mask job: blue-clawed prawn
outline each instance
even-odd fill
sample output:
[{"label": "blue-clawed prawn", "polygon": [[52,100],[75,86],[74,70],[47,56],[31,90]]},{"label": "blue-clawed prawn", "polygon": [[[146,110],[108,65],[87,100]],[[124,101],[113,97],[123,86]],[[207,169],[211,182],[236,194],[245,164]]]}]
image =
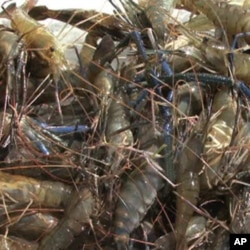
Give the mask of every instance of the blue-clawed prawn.
[{"label": "blue-clawed prawn", "polygon": [[[163,43],[166,39],[169,32],[169,28],[168,25],[171,19],[171,15],[176,5],[177,0],[171,0],[167,1],[163,0],[155,0],[151,1],[147,0],[138,0],[138,4],[132,0],[119,0],[119,4],[123,6],[124,11],[125,9],[125,14],[128,18],[130,23],[136,28],[143,29],[148,28],[152,28],[160,42]],[[119,12],[121,11],[118,6],[115,5],[112,0],[109,0]],[[121,14],[124,15],[124,13]]]},{"label": "blue-clawed prawn", "polygon": [[[250,85],[249,71],[250,63],[250,59],[249,55],[245,53],[235,52],[230,50],[226,45],[221,42],[213,40],[208,37],[200,37],[182,26],[179,26],[178,29],[181,33],[188,37],[188,38],[195,47],[200,50],[202,57],[201,59],[205,61],[211,67],[217,71],[222,74],[228,74],[228,72],[232,71],[233,76],[235,76],[237,80],[243,80],[246,84]],[[233,70],[231,70],[229,56],[231,52],[233,56],[232,64]],[[196,57],[196,55],[189,54],[187,56],[199,62]]]}]

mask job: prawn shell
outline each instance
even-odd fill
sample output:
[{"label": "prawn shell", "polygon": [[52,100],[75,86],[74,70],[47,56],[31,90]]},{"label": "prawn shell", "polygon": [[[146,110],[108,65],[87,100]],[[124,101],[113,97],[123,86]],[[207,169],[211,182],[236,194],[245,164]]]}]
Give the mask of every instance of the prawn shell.
[{"label": "prawn shell", "polygon": [[[214,24],[216,26],[225,30],[227,34],[230,34],[231,36],[250,31],[250,21],[249,23],[250,15],[250,11],[247,9],[245,9],[241,6],[220,2],[222,3],[217,3],[213,1],[195,0],[189,1],[191,0],[182,0],[183,4],[199,11],[206,15]],[[249,36],[245,36],[244,39],[249,45],[250,40]],[[235,18],[230,18],[233,16]]]},{"label": "prawn shell", "polygon": [[20,8],[16,8],[10,13],[11,19],[11,25],[13,29],[17,31],[24,41],[27,48],[33,52],[38,59],[43,62],[44,66],[50,67],[50,72],[59,75],[59,69],[62,69],[65,64],[66,64],[66,60],[64,56],[64,52],[61,45],[54,35],[47,29],[29,16],[25,10]]},{"label": "prawn shell", "polygon": [[1,190],[2,194],[6,196],[12,198],[8,201],[5,197],[5,204],[11,203],[10,204],[14,201],[24,205],[29,203],[32,201],[33,205],[47,207],[53,207],[57,208],[60,207],[65,206],[71,196],[72,191],[72,187],[66,185],[62,183],[53,181],[39,181],[35,179],[23,176],[13,175],[1,172],[0,173],[0,182]]},{"label": "prawn shell", "polygon": [[201,175],[201,180],[202,190],[207,185],[208,189],[212,186],[218,185],[219,178],[217,177],[225,174],[220,172],[220,167],[223,156],[225,151],[229,146],[231,142],[235,123],[237,108],[237,104],[235,99],[227,88],[216,93],[212,106],[211,112],[212,114],[208,123],[207,127],[206,138],[204,142],[204,148],[203,157],[207,164],[204,169],[204,174]]},{"label": "prawn shell", "polygon": [[95,201],[91,192],[87,188],[82,188],[81,190],[75,191],[66,208],[64,217],[60,220],[57,226],[47,235],[43,238],[39,246],[39,250],[52,250],[65,249],[69,246],[76,236],[80,234],[84,230],[84,226],[90,221],[90,217],[94,211]]},{"label": "prawn shell", "polygon": [[[129,236],[132,231],[139,226],[141,221],[154,202],[156,198],[158,190],[163,187],[163,179],[159,173],[155,168],[154,164],[158,164],[158,159],[154,159],[154,156],[148,156],[150,163],[143,159],[133,162],[136,167],[128,177],[121,189],[115,212],[115,219],[114,223],[115,231],[115,240],[118,245],[127,245],[129,240]],[[141,128],[138,136],[141,144],[140,148],[152,153],[156,153],[163,142],[162,134],[155,132],[150,123]]]},{"label": "prawn shell", "polygon": [[34,213],[36,214],[27,215],[23,217],[17,222],[10,226],[9,227],[9,231],[10,231],[12,235],[23,238],[27,240],[33,241],[38,239],[42,236],[48,233],[57,225],[58,221],[58,219],[50,214],[46,213]]},{"label": "prawn shell", "polygon": [[38,244],[33,242],[32,243],[27,241],[23,239],[12,236],[11,237],[7,237],[3,235],[0,235],[0,250],[37,250],[38,248]]},{"label": "prawn shell", "polygon": [[250,187],[248,186],[243,186],[238,193],[238,195],[232,198],[232,211],[233,215],[232,216],[231,225],[230,223],[231,232],[235,234],[249,234],[250,232],[250,218],[249,214],[250,202]]}]

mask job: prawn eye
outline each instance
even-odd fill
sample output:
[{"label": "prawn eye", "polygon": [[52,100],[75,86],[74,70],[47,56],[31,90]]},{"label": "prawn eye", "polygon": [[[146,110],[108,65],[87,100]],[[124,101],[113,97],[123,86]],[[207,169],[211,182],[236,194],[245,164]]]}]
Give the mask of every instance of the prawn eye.
[{"label": "prawn eye", "polygon": [[207,136],[207,142],[210,143],[214,140],[213,139],[212,136],[208,135],[210,136]]},{"label": "prawn eye", "polygon": [[209,42],[209,39],[206,37],[203,38],[203,43],[205,43],[205,44]]},{"label": "prawn eye", "polygon": [[56,49],[53,47],[51,47],[49,48],[50,52],[55,52]]}]

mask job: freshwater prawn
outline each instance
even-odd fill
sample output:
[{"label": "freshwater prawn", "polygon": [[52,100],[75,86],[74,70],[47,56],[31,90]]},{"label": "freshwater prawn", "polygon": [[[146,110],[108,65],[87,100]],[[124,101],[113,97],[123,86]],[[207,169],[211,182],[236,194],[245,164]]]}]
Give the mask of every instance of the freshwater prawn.
[{"label": "freshwater prawn", "polygon": [[14,3],[8,6],[1,15],[10,19],[11,23],[11,27],[17,32],[20,37],[24,42],[28,50],[32,52],[33,56],[40,60],[41,65],[45,66],[47,72],[38,77],[45,77],[49,74],[52,74],[54,79],[58,80],[61,70],[66,66],[67,62],[65,57],[63,48],[57,38],[47,29],[28,15],[27,11],[34,6],[37,2],[37,0],[28,0],[20,7],[16,7],[16,4]]},{"label": "freshwater prawn", "polygon": [[[1,174],[4,188],[1,202],[6,204],[8,211],[20,205],[23,212],[29,203],[33,209],[47,207],[65,210],[52,231],[48,230],[41,236],[38,249],[65,249],[73,242],[72,249],[97,247],[105,249],[130,247],[135,248],[143,246],[149,249],[158,235],[172,229],[177,239],[177,250],[191,245],[186,233],[194,225],[196,229],[192,234],[201,241],[205,241],[201,234],[205,229],[205,217],[194,223],[192,217],[195,206],[199,206],[198,199],[203,199],[201,191],[227,184],[223,179],[224,171],[217,166],[224,163],[224,154],[231,142],[235,121],[235,100],[226,87],[233,86],[233,82],[215,85],[217,91],[211,103],[209,98],[214,94],[210,83],[200,83],[199,73],[191,80],[183,78],[177,84],[173,78],[179,78],[175,71],[163,84],[154,85],[146,77],[151,74],[159,83],[166,75],[154,62],[141,61],[141,50],[137,47],[138,53],[133,58],[132,68],[128,68],[129,74],[124,74],[125,69],[119,67],[123,59],[117,58],[118,67],[113,66],[115,55],[122,56],[111,40],[121,40],[131,30],[121,27],[116,36],[114,24],[109,25],[110,30],[104,28],[103,16],[99,15],[96,20],[82,28],[90,31],[86,40],[91,46],[84,44],[78,64],[82,71],[88,73],[82,77],[74,70],[78,78],[77,90],[91,93],[92,97],[87,99],[89,108],[87,113],[91,128],[98,124],[90,133],[77,137],[77,148],[70,145],[66,139],[57,136],[39,121],[46,120],[46,124],[58,124],[55,116],[49,121],[35,111],[22,114],[16,123],[18,136],[23,132],[23,145],[30,151],[27,141],[37,152],[42,149],[42,156],[51,159],[55,154],[67,158],[68,154],[61,154],[62,150],[67,153],[74,149],[74,160],[68,159],[68,167],[76,168],[76,176],[69,174],[64,179],[68,184],[48,180],[44,181],[24,176]],[[170,1],[170,11],[157,12],[157,2],[153,1],[152,13],[148,16],[160,42],[165,39],[168,28],[168,16],[176,1]],[[50,68],[50,57],[45,51],[40,57],[43,64],[42,78],[48,75],[56,79],[62,76],[64,64],[56,63]],[[166,215],[175,205],[168,202],[168,184],[172,182],[177,183],[177,214],[166,223]],[[176,122],[170,136],[176,140],[172,144],[166,144],[163,131],[170,121],[165,122],[161,109],[165,107],[173,109],[167,115]],[[41,9],[35,7],[29,11],[39,18],[43,15],[64,15],[66,23],[70,23],[70,14],[77,16],[76,12],[56,12],[46,9],[40,16],[33,11]],[[177,171],[177,180],[172,180],[164,162],[165,151],[177,156],[174,161],[170,156],[166,159],[171,165],[175,164]],[[7,109],[4,114],[7,126],[3,127],[3,135],[9,134],[10,120],[11,115]],[[152,227],[154,238],[148,232],[135,229],[149,221]],[[82,110],[87,109],[84,103],[78,110],[74,105],[72,110],[78,119],[86,121],[82,117]],[[130,99],[137,103],[141,91],[148,92],[142,103],[135,107]],[[226,74],[229,68],[222,58],[217,60],[223,64],[221,72]],[[145,1],[145,5],[139,7],[150,14],[149,2]],[[117,200],[110,207],[105,205],[111,196]],[[31,52],[29,63],[36,60],[36,52]],[[49,168],[54,164],[40,163],[41,168]],[[158,59],[160,52],[157,44],[155,55]],[[216,60],[211,60],[208,67],[216,65]],[[95,177],[89,182],[85,182],[90,174]],[[69,115],[70,121],[64,125],[72,124],[72,111]],[[199,45],[209,45],[202,40],[198,39]],[[168,93],[173,93],[173,99],[165,98]],[[26,43],[24,39],[28,30],[19,36]],[[95,198],[102,205],[97,209]],[[145,41],[143,35],[139,37],[141,44]],[[167,193],[159,192],[162,188],[167,188]],[[176,231],[174,232],[172,224],[175,219]],[[115,188],[111,189],[108,183],[114,183]],[[93,196],[93,189],[97,190],[97,197]],[[125,44],[122,49],[128,49],[130,44]],[[8,169],[20,166],[11,164]],[[160,27],[159,18],[165,23]],[[83,24],[89,17],[85,15]],[[72,24],[77,26],[77,18]],[[32,164],[31,169],[37,171]],[[97,210],[98,217],[93,213]],[[167,82],[173,82],[170,87]],[[152,101],[148,106],[150,96]],[[189,118],[195,116],[195,121]],[[202,232],[198,232],[202,225]],[[167,243],[162,246],[169,247]],[[109,57],[109,52],[114,55]],[[223,52],[227,52],[225,46]],[[172,245],[168,248],[174,249]]]},{"label": "freshwater prawn", "polygon": [[40,240],[38,239],[44,236],[42,235],[49,233],[57,224],[59,219],[54,215],[52,213],[48,213],[44,212],[44,213],[34,211],[30,211],[27,209],[26,213],[21,215],[19,214],[12,216],[11,217],[11,221],[7,220],[6,221],[1,221],[1,224],[7,227],[8,229],[9,234],[13,235],[17,237],[21,237],[27,240],[34,241]]},{"label": "freshwater prawn", "polygon": [[33,243],[17,237],[10,237],[1,234],[0,237],[0,242],[1,250],[37,250],[38,248],[38,244],[33,242]]},{"label": "freshwater prawn", "polygon": [[[227,3],[227,2],[208,0],[210,1],[198,0],[180,0],[183,5],[201,12],[206,15],[208,19],[212,21],[216,27],[224,29],[224,34],[230,35],[229,40],[231,42],[232,36],[245,33],[250,32],[250,14],[249,10],[241,6]],[[243,36],[245,41],[250,45],[250,39],[248,35]],[[235,18],[229,18],[233,16]]]},{"label": "freshwater prawn", "polygon": [[[188,227],[188,223],[193,214],[194,208],[189,204],[195,205],[197,204],[200,190],[199,179],[198,173],[202,168],[202,163],[200,159],[203,148],[202,133],[200,129],[198,124],[195,129],[188,139],[184,143],[182,151],[180,152],[180,156],[176,162],[177,166],[177,183],[181,183],[177,187],[177,191],[178,195],[177,199],[176,230],[176,240],[177,244],[176,249],[180,250],[185,248],[187,243],[185,237],[186,231]],[[186,202],[188,199],[189,203]]]},{"label": "freshwater prawn", "polygon": [[[145,0],[138,0],[138,4],[132,0],[120,0],[119,2],[122,6],[124,10],[127,17],[127,21],[135,28],[133,29],[139,29],[144,30],[142,29],[152,28],[158,39],[161,44],[163,44],[170,32],[169,24],[172,19],[172,14],[178,0],[171,0],[167,1],[163,0],[155,0],[151,1]],[[118,12],[121,12],[120,8],[111,0],[110,0],[111,4],[116,8]],[[123,18],[124,15],[120,13]]]},{"label": "freshwater prawn", "polygon": [[[64,82],[65,86],[60,86],[60,79],[62,76],[62,72],[69,68],[68,62],[65,56],[65,49],[54,34],[53,34],[45,27],[29,16],[27,12],[30,9],[36,4],[37,0],[27,0],[21,7],[17,7],[15,3],[9,5],[7,8],[3,7],[3,12],[1,13],[1,17],[6,17],[10,19],[12,29],[18,34],[20,43],[21,41],[24,46],[24,50],[28,52],[28,57],[26,65],[26,71],[31,77],[43,79],[41,85],[43,84],[48,86],[53,85],[58,111],[62,119],[61,99],[59,93],[62,88],[68,88],[71,94],[74,92],[68,80]],[[63,100],[67,99],[69,96],[68,94]],[[64,75],[62,79],[66,79]]]},{"label": "freshwater prawn", "polygon": [[155,130],[150,122],[149,122],[140,129],[138,137],[140,145],[140,149],[144,151],[143,155],[132,161],[136,168],[131,173],[127,174],[127,179],[123,184],[121,189],[119,195],[115,211],[114,229],[115,231],[115,240],[119,249],[123,249],[128,246],[130,235],[138,226],[154,202],[157,196],[157,192],[163,187],[165,181],[164,178],[165,173],[162,166],[163,156],[162,152],[159,152],[162,148],[164,144],[163,134],[157,128]]},{"label": "freshwater prawn", "polygon": [[[177,243],[177,249],[185,249],[187,243],[185,237],[187,226],[194,212],[194,206],[197,205],[200,192],[206,190],[214,188],[212,187],[227,185],[227,171],[220,165],[223,165],[223,158],[226,150],[230,145],[232,139],[236,118],[236,110],[237,104],[228,87],[215,94],[211,110],[211,114],[206,126],[206,121],[205,117],[201,118],[197,125],[194,128],[192,135],[186,141],[180,156],[177,162],[178,171],[178,177],[177,182],[181,184],[177,188],[177,216],[176,221]],[[186,163],[190,161],[190,165]]]},{"label": "freshwater prawn", "polygon": [[129,31],[130,33],[132,26],[125,22],[121,19],[115,16],[104,13],[100,13],[96,11],[92,10],[88,11],[76,9],[60,10],[53,10],[49,9],[45,6],[35,6],[29,10],[29,15],[33,18],[37,20],[43,20],[49,18],[59,20],[72,25],[80,29],[82,29],[88,32],[91,31],[96,35],[94,36],[102,37],[108,33],[113,39],[118,40],[124,38]]},{"label": "freshwater prawn", "polygon": [[52,208],[65,207],[70,199],[72,193],[73,187],[63,183],[52,181],[42,181],[32,178],[24,176],[13,175],[5,173],[0,170],[1,195],[1,201],[7,205],[16,204],[18,205],[23,204],[24,207],[31,202],[32,206],[50,207]]},{"label": "freshwater prawn", "polygon": [[[228,75],[229,73],[233,76],[238,80],[244,81],[248,86],[250,83],[249,73],[250,61],[250,56],[246,53],[241,53],[237,51],[231,51],[231,49],[223,43],[210,37],[205,36],[201,36],[192,32],[180,25],[177,29],[184,35],[188,38],[191,43],[195,48],[199,49],[202,56],[200,59],[200,61],[203,61],[203,66],[205,60],[207,67],[207,64],[213,69],[224,75]],[[185,56],[193,59],[199,63],[199,60],[197,60],[197,55],[190,53]],[[180,50],[182,54],[185,55],[185,51]],[[230,55],[232,56],[230,61]]]},{"label": "freshwater prawn", "polygon": [[7,69],[6,65],[7,65],[8,58],[11,52],[12,48],[16,45],[18,38],[17,34],[14,33],[13,30],[2,25],[0,27],[0,42],[1,40],[0,47],[0,77],[2,81]]},{"label": "freshwater prawn", "polygon": [[95,204],[95,200],[90,190],[86,188],[80,188],[79,190],[74,191],[70,200],[65,210],[65,214],[63,218],[59,222],[57,226],[47,235],[43,238],[39,245],[39,250],[50,250],[67,249],[67,248],[77,235],[78,235],[84,230],[84,226],[88,223],[90,223],[90,218],[94,212]]}]

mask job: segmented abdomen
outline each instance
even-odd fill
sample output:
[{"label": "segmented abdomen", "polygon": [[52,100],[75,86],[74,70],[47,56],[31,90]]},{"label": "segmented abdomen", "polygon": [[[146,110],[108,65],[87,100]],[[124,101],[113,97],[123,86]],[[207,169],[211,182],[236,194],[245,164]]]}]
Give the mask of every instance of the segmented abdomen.
[{"label": "segmented abdomen", "polygon": [[157,36],[160,40],[164,40],[166,33],[168,29],[168,25],[171,20],[171,14],[173,10],[175,7],[177,1],[175,0],[168,1],[164,0],[155,0],[149,1],[147,1],[143,0],[139,1],[139,4],[143,9],[152,26],[153,29]]}]

